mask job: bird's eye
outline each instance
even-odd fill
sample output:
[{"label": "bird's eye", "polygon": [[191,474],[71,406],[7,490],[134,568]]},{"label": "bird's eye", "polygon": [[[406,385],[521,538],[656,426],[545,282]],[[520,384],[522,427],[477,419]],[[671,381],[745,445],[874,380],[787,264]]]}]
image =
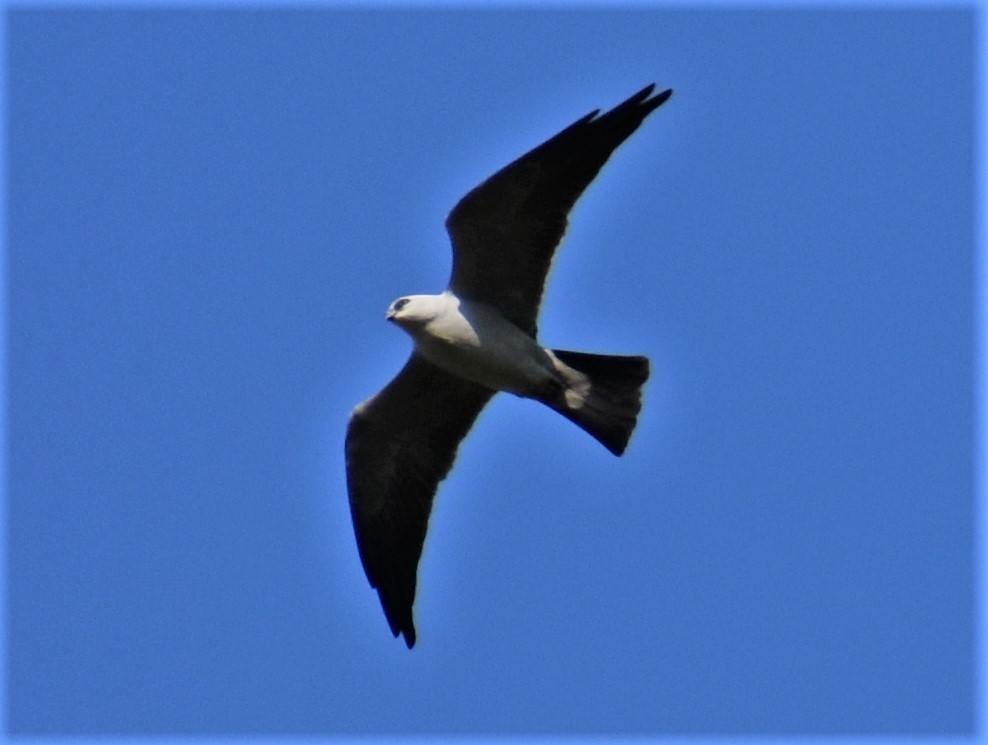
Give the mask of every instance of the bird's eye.
[{"label": "bird's eye", "polygon": [[399,311],[403,308],[408,304],[409,300],[408,298],[401,298],[394,303],[394,310]]}]

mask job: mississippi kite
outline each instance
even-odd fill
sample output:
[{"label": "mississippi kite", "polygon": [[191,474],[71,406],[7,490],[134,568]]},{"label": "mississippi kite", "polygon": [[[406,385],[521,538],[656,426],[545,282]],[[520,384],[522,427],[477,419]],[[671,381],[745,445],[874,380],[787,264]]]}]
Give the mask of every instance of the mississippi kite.
[{"label": "mississippi kite", "polygon": [[447,290],[439,295],[411,295],[394,300],[385,317],[411,335],[415,349],[400,372],[380,393],[355,407],[348,426],[345,448],[349,500],[361,562],[372,587],[376,589],[393,636],[403,635],[409,649],[417,640],[412,613],[418,569],[435,490],[451,469],[458,446],[489,399],[499,390],[540,401],[577,424],[617,456],[624,452],[641,408],[641,390],[650,372],[646,357],[602,355],[547,349],[538,345],[536,324],[544,283],[555,251],[566,230],[568,213],[615,149],[638,128],[646,116],[670,98],[670,89],[653,96],[652,84],[607,113],[593,111],[492,176],[461,199],[445,221],[453,245],[453,268]]}]

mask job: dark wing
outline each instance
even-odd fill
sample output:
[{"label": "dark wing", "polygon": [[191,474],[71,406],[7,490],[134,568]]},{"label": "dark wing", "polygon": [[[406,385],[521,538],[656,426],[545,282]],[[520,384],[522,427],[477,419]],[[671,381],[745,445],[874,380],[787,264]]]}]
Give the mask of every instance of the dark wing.
[{"label": "dark wing", "polygon": [[433,498],[438,485],[451,469],[459,444],[494,391],[446,373],[414,353],[401,371],[380,393],[356,407],[349,422],[345,444],[348,493],[355,532],[362,564],[372,587],[376,588],[393,635],[403,634],[409,649],[416,639],[412,610],[416,589],[417,568],[427,530]]},{"label": "dark wing", "polygon": [[617,147],[637,129],[645,117],[669,98],[671,89],[649,98],[655,86],[650,85],[607,113],[592,112],[490,177],[460,200],[445,221],[453,246],[453,269],[449,287],[460,297],[484,301],[498,308],[519,327],[534,336],[543,288],[554,251],[565,233],[569,211]]}]

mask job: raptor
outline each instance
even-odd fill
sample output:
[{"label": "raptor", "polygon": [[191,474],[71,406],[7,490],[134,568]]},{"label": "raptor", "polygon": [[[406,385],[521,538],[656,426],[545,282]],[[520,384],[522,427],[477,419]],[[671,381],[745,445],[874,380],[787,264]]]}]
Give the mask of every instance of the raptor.
[{"label": "raptor", "polygon": [[616,148],[640,126],[644,119],[670,97],[671,89],[655,94],[651,84],[608,112],[593,111],[488,178],[459,201],[445,222],[453,246],[453,267],[447,290],[437,295],[408,295],[392,302],[385,317],[412,337],[415,349],[398,375],[378,394],[358,405],[350,416],[345,445],[348,497],[361,561],[371,586],[376,589],[391,631],[411,648],[417,639],[413,616],[418,568],[436,489],[451,469],[458,447],[493,394],[504,391],[545,404],[583,429],[617,456],[624,453],[641,408],[641,390],[650,373],[646,357],[605,355],[543,348],[537,341],[537,317],[551,260],[565,233],[569,212]]}]

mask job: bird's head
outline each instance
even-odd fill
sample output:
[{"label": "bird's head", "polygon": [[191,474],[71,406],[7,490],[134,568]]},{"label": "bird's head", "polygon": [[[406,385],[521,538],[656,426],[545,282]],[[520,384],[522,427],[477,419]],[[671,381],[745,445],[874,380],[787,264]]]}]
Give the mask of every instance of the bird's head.
[{"label": "bird's head", "polygon": [[445,307],[445,299],[443,295],[412,295],[402,297],[394,301],[389,307],[386,314],[386,319],[407,330],[421,327],[441,315]]}]

